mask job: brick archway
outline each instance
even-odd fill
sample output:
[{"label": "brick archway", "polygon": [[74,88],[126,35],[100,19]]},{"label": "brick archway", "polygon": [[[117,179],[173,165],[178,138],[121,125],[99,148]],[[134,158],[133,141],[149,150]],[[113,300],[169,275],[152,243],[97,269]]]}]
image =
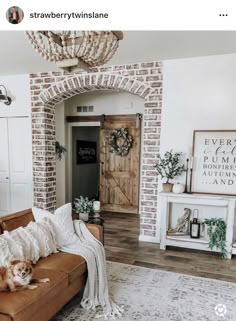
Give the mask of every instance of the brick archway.
[{"label": "brick archway", "polygon": [[[102,67],[98,72],[77,74],[66,74],[62,72],[58,72],[35,74],[31,74],[32,118],[33,171],[34,185],[34,205],[43,208],[50,210],[54,210],[56,203],[56,180],[55,141],[55,105],[58,103],[76,95],[91,91],[100,90],[108,90],[125,91],[139,96],[143,98],[145,107],[143,140],[142,161],[140,168],[141,185],[140,196],[140,217],[141,235],[149,240],[155,240],[157,201],[157,176],[153,168],[153,164],[158,155],[159,149],[160,120],[161,106],[161,93],[162,81],[160,69],[160,64],[156,62],[157,68],[151,68],[155,63],[148,63],[147,69],[137,70],[141,74],[136,77],[124,75],[124,71],[101,72]],[[152,70],[153,74],[146,82],[141,75],[151,73]],[[131,69],[128,73],[132,74]]]},{"label": "brick archway", "polygon": [[64,80],[53,85],[47,89],[42,92],[40,96],[45,105],[53,106],[58,103],[67,99],[75,95],[81,94],[86,92],[100,90],[111,90],[126,91],[144,98],[148,95],[152,88],[146,84],[137,80],[126,77],[120,75],[108,74],[94,74],[78,75]]}]

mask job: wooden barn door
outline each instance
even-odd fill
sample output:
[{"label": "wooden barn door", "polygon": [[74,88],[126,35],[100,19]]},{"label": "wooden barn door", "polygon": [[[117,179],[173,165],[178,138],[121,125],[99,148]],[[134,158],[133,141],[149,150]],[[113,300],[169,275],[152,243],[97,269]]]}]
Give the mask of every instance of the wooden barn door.
[{"label": "wooden barn door", "polygon": [[[141,122],[140,115],[128,115],[126,116],[106,116],[103,127],[100,132],[100,198],[102,210],[107,211],[115,212],[138,213],[139,193],[139,174],[140,152],[140,144]],[[109,149],[106,143],[106,136],[115,129],[119,129],[121,128],[127,128],[130,134],[133,138],[133,144],[127,156],[119,156],[114,153],[109,152]]]}]

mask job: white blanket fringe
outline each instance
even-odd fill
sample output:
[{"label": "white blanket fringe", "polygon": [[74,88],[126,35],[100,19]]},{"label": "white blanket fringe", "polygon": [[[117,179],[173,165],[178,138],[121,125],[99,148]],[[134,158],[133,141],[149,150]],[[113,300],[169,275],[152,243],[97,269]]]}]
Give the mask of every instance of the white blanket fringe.
[{"label": "white blanket fringe", "polygon": [[78,237],[77,242],[60,248],[58,249],[61,251],[73,254],[81,255],[86,260],[87,264],[88,272],[88,276],[81,304],[82,307],[88,310],[94,310],[100,305],[104,311],[100,314],[96,312],[96,318],[102,318],[102,316],[105,320],[112,319],[116,319],[116,317],[121,317],[123,312],[124,312],[123,307],[120,307],[109,298],[108,289],[107,277],[106,270],[106,264],[105,253],[103,245],[93,236],[87,228],[83,221],[79,220],[75,220],[74,225],[75,231]]}]

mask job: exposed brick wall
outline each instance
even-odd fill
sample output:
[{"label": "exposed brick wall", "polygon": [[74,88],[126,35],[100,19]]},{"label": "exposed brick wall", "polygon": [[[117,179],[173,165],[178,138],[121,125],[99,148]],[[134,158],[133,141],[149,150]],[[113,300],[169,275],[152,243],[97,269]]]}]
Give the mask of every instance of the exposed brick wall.
[{"label": "exposed brick wall", "polygon": [[143,143],[141,171],[140,210],[140,236],[155,237],[156,233],[157,197],[157,193],[158,178],[154,169],[153,165],[159,154],[161,122],[162,96],[162,70],[160,62],[149,62],[147,63],[131,64],[108,67],[94,68],[91,73],[82,73],[72,74],[64,72],[56,72],[35,74],[31,74],[32,117],[33,147],[34,200],[35,205],[46,209],[53,210],[56,204],[56,165],[54,148],[55,136],[55,104],[76,95],[93,90],[98,90],[105,89],[125,91],[135,94],[143,98],[145,110],[143,118],[144,126],[144,130],[142,136]]}]

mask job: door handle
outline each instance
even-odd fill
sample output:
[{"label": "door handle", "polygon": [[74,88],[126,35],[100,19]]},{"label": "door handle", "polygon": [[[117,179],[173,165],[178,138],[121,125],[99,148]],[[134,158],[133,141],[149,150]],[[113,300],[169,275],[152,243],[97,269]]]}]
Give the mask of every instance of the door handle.
[{"label": "door handle", "polygon": [[9,177],[5,177],[5,179],[9,179]]}]

